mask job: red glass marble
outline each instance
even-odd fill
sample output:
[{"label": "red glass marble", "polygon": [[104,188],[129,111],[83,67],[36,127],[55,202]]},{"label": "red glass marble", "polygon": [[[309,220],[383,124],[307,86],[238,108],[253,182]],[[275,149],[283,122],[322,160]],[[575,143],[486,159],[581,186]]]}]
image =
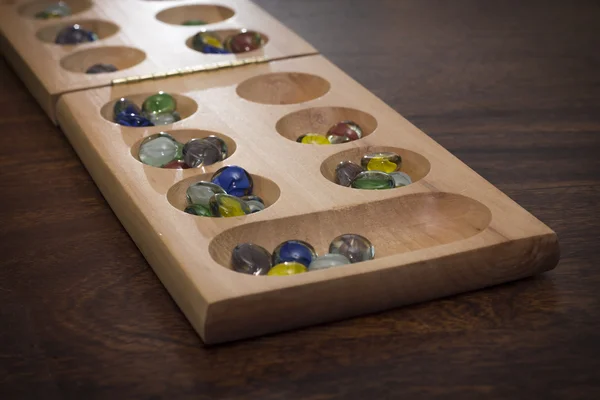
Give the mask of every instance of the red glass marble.
[{"label": "red glass marble", "polygon": [[162,167],[162,168],[171,169],[189,169],[190,167],[182,160],[174,160],[170,162]]},{"label": "red glass marble", "polygon": [[264,45],[265,41],[263,37],[260,33],[253,31],[246,31],[230,36],[226,39],[224,44],[226,49],[233,53],[241,53],[256,50],[260,48]]},{"label": "red glass marble", "polygon": [[336,124],[330,128],[327,134],[331,136],[337,137],[341,140],[339,142],[359,140],[362,136],[362,130],[359,125],[352,121],[343,121]]}]

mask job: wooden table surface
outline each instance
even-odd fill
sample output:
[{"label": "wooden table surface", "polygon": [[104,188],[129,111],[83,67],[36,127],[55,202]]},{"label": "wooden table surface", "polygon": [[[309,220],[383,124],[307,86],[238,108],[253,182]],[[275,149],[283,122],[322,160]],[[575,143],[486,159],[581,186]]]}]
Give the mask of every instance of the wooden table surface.
[{"label": "wooden table surface", "polygon": [[563,257],[557,269],[543,276],[451,298],[374,315],[216,347],[205,347],[182,315],[109,208],[60,130],[54,127],[3,60],[0,65],[0,399],[180,399],[387,399],[452,398],[600,399],[600,265],[597,258],[600,238],[600,37],[598,26],[600,7],[598,1],[506,0],[491,3],[474,0],[365,0],[293,1],[262,0],[257,2],[320,49],[329,58],[558,233]]}]

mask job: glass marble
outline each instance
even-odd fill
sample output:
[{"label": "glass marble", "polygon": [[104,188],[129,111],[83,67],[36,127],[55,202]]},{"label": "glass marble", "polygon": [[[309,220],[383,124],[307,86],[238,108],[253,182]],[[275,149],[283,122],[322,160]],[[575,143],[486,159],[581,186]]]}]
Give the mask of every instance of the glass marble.
[{"label": "glass marble", "polygon": [[360,173],[364,171],[362,167],[350,161],[344,161],[339,163],[335,170],[335,182],[340,185],[350,187],[352,182]]},{"label": "glass marble", "polygon": [[209,204],[211,212],[214,216],[221,217],[234,217],[247,215],[252,212],[246,203],[238,197],[233,196],[226,194],[216,194],[210,199]]},{"label": "glass marble", "polygon": [[163,166],[162,168],[169,169],[188,169],[190,168],[184,161],[180,159],[176,159]]},{"label": "glass marble", "polygon": [[264,201],[259,196],[253,195],[249,195],[251,196],[245,196],[241,197],[242,200],[246,202],[246,203],[249,207],[252,213],[258,212],[264,210],[266,207]]},{"label": "glass marble", "polygon": [[222,156],[221,149],[216,146],[211,142],[204,139],[192,139],[183,146],[183,159],[189,167],[194,168],[211,165],[222,160]]},{"label": "glass marble", "polygon": [[389,174],[379,171],[364,171],[359,173],[351,183],[351,187],[358,189],[373,190],[381,190],[393,188],[395,187],[395,183],[393,178]]},{"label": "glass marble", "polygon": [[331,144],[326,136],[324,135],[313,133],[309,133],[299,137],[296,141],[299,143],[308,144],[328,145]]},{"label": "glass marble", "polygon": [[390,174],[394,180],[395,184],[395,187],[401,187],[406,186],[412,184],[412,180],[410,176],[403,172],[401,172],[397,171],[399,172],[394,172]]},{"label": "glass marble", "polygon": [[232,266],[234,271],[252,275],[267,275],[272,266],[271,261],[271,254],[264,248],[258,245],[251,243],[244,243],[235,247],[232,252]]},{"label": "glass marble", "polygon": [[274,265],[284,262],[296,262],[308,267],[310,264],[317,256],[313,246],[306,242],[299,240],[289,240],[280,244],[273,252],[272,260]]},{"label": "glass marble", "polygon": [[386,173],[390,173],[395,171],[399,169],[401,165],[402,161],[401,156],[393,152],[376,152],[372,153],[369,153],[363,156],[361,160],[361,166],[366,169],[370,171],[381,171]]},{"label": "glass marble", "polygon": [[212,177],[211,181],[221,187],[230,195],[239,197],[251,195],[253,190],[253,180],[250,174],[245,170],[238,166],[227,166],[218,170]]},{"label": "glass marble", "polygon": [[207,217],[212,217],[212,215],[210,209],[201,205],[197,204],[187,206],[184,210],[184,212],[193,215]]},{"label": "glass marble", "polygon": [[375,249],[371,242],[366,238],[357,234],[344,234],[334,239],[329,246],[329,253],[334,254],[340,254],[344,256],[352,263],[356,263],[373,259],[375,255]]},{"label": "glass marble", "polygon": [[307,272],[307,269],[305,265],[295,262],[283,262],[285,263],[280,263],[272,267],[267,274],[269,276],[286,276],[298,274]]},{"label": "glass marble", "polygon": [[181,152],[181,145],[177,140],[167,133],[162,132],[146,137],[140,144],[138,156],[142,163],[156,167],[162,167],[180,158]]},{"label": "glass marble", "polygon": [[359,125],[352,121],[343,121],[334,125],[329,129],[327,133],[332,141],[333,144],[337,144],[342,143],[346,141],[353,141],[362,138],[363,132]]},{"label": "glass marble", "polygon": [[206,32],[200,32],[192,38],[192,47],[196,50],[204,53],[211,54],[226,54],[230,53],[224,46],[220,39],[216,36],[210,33]]},{"label": "glass marble", "polygon": [[327,137],[331,145],[332,144],[341,144],[346,143],[351,141],[349,138],[344,136],[328,135]]},{"label": "glass marble", "polygon": [[233,53],[242,53],[251,51],[256,50],[260,48],[264,45],[265,41],[263,37],[260,33],[253,31],[244,31],[237,34],[232,35],[226,38],[224,45],[226,49]]},{"label": "glass marble", "polygon": [[169,113],[173,113],[177,109],[176,100],[170,95],[160,90],[159,92],[146,98],[142,105],[142,111],[149,114],[153,113],[156,114]]},{"label": "glass marble", "polygon": [[95,41],[99,39],[97,34],[91,31],[86,30],[82,28],[79,24],[73,24],[75,25],[65,27],[59,31],[56,37],[55,44],[68,45],[83,43]]},{"label": "glass marble", "polygon": [[314,259],[309,266],[308,269],[310,271],[320,270],[329,268],[339,266],[350,264],[350,260],[345,256],[341,254],[325,254]]},{"label": "glass marble", "polygon": [[180,114],[176,111],[172,112],[158,113],[143,113],[153,124],[158,126],[172,124],[181,120]]},{"label": "glass marble", "polygon": [[182,23],[183,26],[200,26],[208,24],[206,23],[208,22],[198,19],[190,19],[192,20],[187,20],[183,22]]},{"label": "glass marble", "polygon": [[87,74],[108,73],[118,71],[118,68],[112,64],[98,63],[89,67],[86,71]]},{"label": "glass marble", "polygon": [[194,204],[203,206],[208,208],[210,203],[210,199],[217,194],[227,194],[221,187],[210,182],[200,181],[189,186],[186,192],[186,197],[189,205]]},{"label": "glass marble", "polygon": [[115,122],[123,126],[132,127],[149,127],[155,125],[151,121],[144,116],[135,113],[121,112],[115,118]]},{"label": "glass marble", "polygon": [[130,100],[126,98],[121,98],[115,102],[113,109],[113,115],[115,119],[120,113],[125,112],[131,114],[141,115],[142,111],[135,103]]},{"label": "glass marble", "polygon": [[73,13],[70,8],[66,3],[62,2],[58,2],[58,3],[50,5],[43,10],[35,14],[35,18],[40,19],[62,18],[63,17],[69,16]]},{"label": "glass marble", "polygon": [[214,135],[210,135],[210,136],[203,138],[206,140],[212,143],[216,146],[221,150],[222,156],[221,160],[223,160],[227,158],[229,154],[228,153],[228,147],[225,141],[222,139]]}]

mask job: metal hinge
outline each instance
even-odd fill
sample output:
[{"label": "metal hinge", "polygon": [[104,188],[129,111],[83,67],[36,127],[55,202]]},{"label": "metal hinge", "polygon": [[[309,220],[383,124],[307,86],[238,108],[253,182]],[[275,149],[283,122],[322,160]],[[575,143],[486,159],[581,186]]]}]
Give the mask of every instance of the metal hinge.
[{"label": "metal hinge", "polygon": [[190,67],[186,67],[161,73],[156,73],[144,75],[139,75],[115,79],[110,83],[114,86],[131,83],[134,83],[151,80],[156,80],[189,75],[202,72],[206,72],[249,65],[266,63],[270,61],[278,60],[280,58],[268,58],[264,56],[238,60],[213,63]]},{"label": "metal hinge", "polygon": [[234,68],[249,65],[253,65],[302,57],[320,54],[316,52],[311,53],[302,54],[291,56],[286,56],[270,58],[265,56],[255,57],[231,61],[226,61],[206,64],[190,67],[186,67],[165,72],[142,75],[138,75],[129,77],[115,79],[110,83],[114,86],[131,83],[135,83],[152,80],[157,80],[175,77],[185,76],[197,73],[215,71],[230,68]]}]

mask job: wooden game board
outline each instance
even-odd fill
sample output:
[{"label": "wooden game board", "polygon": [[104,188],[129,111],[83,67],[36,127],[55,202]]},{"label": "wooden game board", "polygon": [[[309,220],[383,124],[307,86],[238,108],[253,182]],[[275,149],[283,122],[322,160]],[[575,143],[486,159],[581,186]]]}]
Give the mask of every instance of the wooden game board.
[{"label": "wooden game board", "polygon": [[[69,2],[75,14],[68,18],[45,20],[34,19],[33,15],[51,1],[15,1],[13,6],[5,5],[0,13],[0,45],[4,54],[49,116],[55,118],[54,106],[59,95],[67,92],[109,85],[113,79],[143,76],[156,73],[177,73],[190,67],[262,57],[268,59],[317,53],[314,48],[257,6],[247,0],[189,1],[168,2],[135,0],[101,1],[74,0]],[[257,30],[267,36],[268,42],[262,49],[242,54],[216,55],[203,54],[190,48],[191,37],[202,29],[224,35],[241,29]],[[77,23],[98,33],[100,41],[72,46],[54,45],[56,34],[62,27]],[[84,74],[87,67],[99,62],[114,63],[121,70],[110,74]],[[187,26],[175,25],[187,19],[198,18],[199,14],[208,21],[219,21],[205,26]]]},{"label": "wooden game board", "polygon": [[[109,203],[174,299],[206,343],[218,343],[330,321],[473,290],[529,276],[556,267],[560,253],[555,233],[319,54],[281,60],[177,77],[73,91],[59,96],[56,106],[56,119]],[[230,267],[231,251],[236,244],[252,241],[271,251],[284,239],[308,240],[322,255],[333,238],[344,233],[358,233],[370,239],[376,247],[376,259],[367,262],[287,277],[251,276],[234,272]],[[196,217],[183,212],[186,188],[195,181],[206,180],[223,165],[240,165],[254,176],[255,192],[266,201],[268,209],[250,216],[223,219]],[[143,165],[137,158],[137,148],[144,137],[165,130],[181,141],[213,133],[225,138],[233,154],[223,162],[200,169],[170,170]],[[353,190],[333,183],[333,169],[342,160],[358,161],[364,153],[381,150],[398,152],[403,158],[403,170],[415,180],[410,186],[384,191]],[[113,102],[123,96],[139,101],[160,89],[176,96],[183,120],[170,126],[128,129],[110,121]],[[306,132],[321,132],[344,118],[358,122],[365,131],[364,139],[340,145],[317,146],[297,144],[294,139]],[[278,32],[269,30],[272,39]],[[174,7],[161,2],[162,8]]]}]

